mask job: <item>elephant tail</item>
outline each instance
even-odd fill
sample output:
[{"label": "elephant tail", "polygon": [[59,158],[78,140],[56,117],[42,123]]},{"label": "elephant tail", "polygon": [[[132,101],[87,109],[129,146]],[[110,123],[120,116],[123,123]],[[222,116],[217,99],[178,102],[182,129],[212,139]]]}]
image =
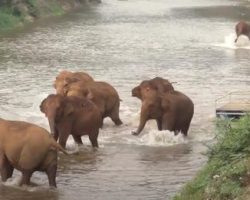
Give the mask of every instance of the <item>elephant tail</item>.
[{"label": "elephant tail", "polygon": [[68,152],[59,144],[52,138],[51,137],[51,142],[50,146],[51,148],[62,152],[67,155],[68,155]]}]

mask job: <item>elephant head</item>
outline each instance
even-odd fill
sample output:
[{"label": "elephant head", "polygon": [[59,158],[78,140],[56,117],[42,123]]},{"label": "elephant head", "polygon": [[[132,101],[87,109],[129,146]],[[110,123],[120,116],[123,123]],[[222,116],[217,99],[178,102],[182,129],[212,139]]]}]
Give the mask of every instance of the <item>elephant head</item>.
[{"label": "elephant head", "polygon": [[67,101],[66,97],[59,95],[51,94],[41,102],[40,109],[46,116],[48,119],[49,124],[51,132],[51,134],[55,134],[56,132],[55,123],[59,121],[62,117],[65,117],[69,115],[74,112],[74,107],[70,101]]},{"label": "elephant head", "polygon": [[75,72],[65,71],[61,71],[57,77],[54,83],[54,88],[56,89],[56,93],[58,94],[65,95],[65,88],[69,85],[75,82],[83,82],[85,83],[94,81],[94,80],[91,76],[84,72]]},{"label": "elephant head", "polygon": [[84,83],[80,81],[74,81],[76,82],[71,82],[71,84],[69,84],[65,87],[64,91],[64,95],[69,96],[85,97],[87,96],[88,90],[85,86],[85,83]]},{"label": "elephant head", "polygon": [[160,77],[156,77],[154,78],[149,80],[150,82],[156,89],[159,93],[164,93],[169,92],[174,90],[174,88],[172,84],[172,82],[170,82],[166,79]]},{"label": "elephant head", "polygon": [[136,87],[132,89],[132,96],[135,97],[136,97],[142,100],[142,101],[154,97],[152,96],[156,97],[157,95],[156,96],[157,89],[154,84],[153,84],[148,80],[144,80],[146,81],[142,81],[139,86]]},{"label": "elephant head", "polygon": [[74,77],[72,72],[68,71],[61,71],[56,78],[55,82],[54,83],[54,88],[56,89],[56,93],[59,94],[63,95],[64,94],[64,90],[66,86],[67,87],[70,84],[79,80],[80,79],[78,79]]},{"label": "elephant head", "polygon": [[134,87],[132,90],[132,95],[133,97],[137,97],[137,98],[141,99],[141,93],[140,86],[136,86],[138,87]]},{"label": "elephant head", "polygon": [[153,91],[151,90],[157,91],[158,94],[161,94],[169,92],[174,90],[174,88],[170,82],[166,79],[164,79],[160,77],[155,77],[155,78],[147,80],[142,81],[139,86],[136,87],[132,89],[132,96],[135,97],[136,97],[142,100],[146,98],[147,98],[148,94],[150,94],[152,93],[148,91]]}]

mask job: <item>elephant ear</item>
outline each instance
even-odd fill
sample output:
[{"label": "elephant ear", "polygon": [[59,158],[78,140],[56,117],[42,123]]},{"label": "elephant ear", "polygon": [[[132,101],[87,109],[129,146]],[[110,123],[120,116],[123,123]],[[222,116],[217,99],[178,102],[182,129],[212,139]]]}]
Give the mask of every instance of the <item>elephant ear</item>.
[{"label": "elephant ear", "polygon": [[70,115],[74,110],[74,106],[71,104],[73,103],[67,102],[64,108],[64,110],[63,115],[66,116]]}]

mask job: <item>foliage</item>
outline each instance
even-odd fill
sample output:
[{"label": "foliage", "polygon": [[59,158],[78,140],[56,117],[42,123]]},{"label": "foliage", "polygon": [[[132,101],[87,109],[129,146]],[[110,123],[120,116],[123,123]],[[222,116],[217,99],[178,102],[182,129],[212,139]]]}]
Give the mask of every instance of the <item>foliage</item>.
[{"label": "foliage", "polygon": [[13,16],[13,10],[11,8],[5,7],[1,7],[0,10],[0,30],[8,30],[12,28],[16,25],[17,25],[19,21],[18,16],[17,18],[14,14]]},{"label": "foliage", "polygon": [[229,200],[237,198],[240,199],[241,195],[244,191],[245,187],[250,184],[249,178],[250,170],[250,116],[246,116],[237,121],[238,122],[224,120],[216,122],[218,127],[216,135],[217,143],[211,147],[208,153],[209,160],[206,166],[200,171],[195,179],[184,187],[180,194],[173,198],[176,200],[202,200],[206,199],[211,200]]},{"label": "foliage", "polygon": [[58,2],[55,1],[51,1],[50,4],[50,8],[49,9],[53,15],[61,15],[65,12],[64,11]]},{"label": "foliage", "polygon": [[28,5],[29,9],[29,14],[34,17],[37,17],[39,14],[39,10],[37,6],[37,0],[26,0],[26,4]]},{"label": "foliage", "polygon": [[33,0],[20,0],[19,3],[14,3],[17,1],[9,0],[0,0],[0,32],[12,29],[19,25],[32,21],[34,21],[32,20],[41,16],[47,16],[45,17],[56,15],[61,15],[65,12],[64,11],[63,7],[64,3],[68,4],[67,0],[60,1],[58,0],[43,1]]}]

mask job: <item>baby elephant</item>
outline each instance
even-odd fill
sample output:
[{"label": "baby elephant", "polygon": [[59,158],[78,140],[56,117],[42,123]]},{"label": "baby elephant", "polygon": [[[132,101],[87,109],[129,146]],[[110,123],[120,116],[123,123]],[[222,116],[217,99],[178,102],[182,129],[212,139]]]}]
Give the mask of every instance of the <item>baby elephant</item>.
[{"label": "baby elephant", "polygon": [[56,141],[59,137],[59,143],[65,148],[68,137],[72,135],[75,142],[82,145],[81,135],[88,135],[90,140],[93,147],[98,147],[98,143],[97,138],[98,138],[99,130],[102,124],[102,119],[100,111],[94,103],[86,98],[74,97],[70,97],[59,95],[52,94],[45,98],[42,102],[40,106],[40,110],[44,113],[48,119],[52,135],[53,134]]},{"label": "baby elephant", "polygon": [[12,177],[13,172],[14,168],[22,172],[22,178],[20,184],[21,185],[25,184],[28,185],[30,184],[30,179],[34,171],[42,171],[47,174],[50,186],[56,187],[56,183],[57,159],[57,149],[67,154],[60,145],[56,143],[56,142],[45,129],[33,124],[21,121],[12,121],[0,119],[0,168],[2,181],[5,182],[8,178]]}]

